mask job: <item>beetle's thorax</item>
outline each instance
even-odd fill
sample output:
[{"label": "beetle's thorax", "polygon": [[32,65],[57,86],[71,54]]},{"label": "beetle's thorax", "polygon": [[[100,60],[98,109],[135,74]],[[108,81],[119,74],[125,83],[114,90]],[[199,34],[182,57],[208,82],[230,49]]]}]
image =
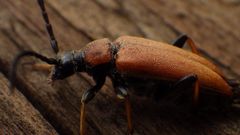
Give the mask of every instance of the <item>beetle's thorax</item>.
[{"label": "beetle's thorax", "polygon": [[93,67],[104,64],[109,63],[111,60],[111,51],[110,46],[111,42],[110,40],[105,38],[106,39],[101,39],[93,41],[87,44],[85,48],[83,49],[84,51],[85,56],[84,60],[88,66]]},{"label": "beetle's thorax", "polygon": [[88,69],[89,68],[93,68],[101,66],[102,68],[102,66],[112,68],[107,70],[110,70],[115,67],[115,58],[117,51],[117,45],[113,42],[106,38],[103,39],[96,40],[92,42],[91,42],[88,44],[86,46],[83,50],[84,52],[84,61]]}]

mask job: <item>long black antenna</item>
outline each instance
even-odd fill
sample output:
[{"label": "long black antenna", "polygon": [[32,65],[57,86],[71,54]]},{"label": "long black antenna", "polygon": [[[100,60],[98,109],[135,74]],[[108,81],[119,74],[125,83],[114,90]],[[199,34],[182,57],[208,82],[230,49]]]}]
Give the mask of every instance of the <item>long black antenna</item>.
[{"label": "long black antenna", "polygon": [[55,38],[53,31],[52,26],[49,21],[48,15],[45,8],[44,1],[45,0],[38,0],[38,3],[42,12],[42,15],[45,22],[46,28],[50,38],[50,43],[52,48],[56,54],[57,54],[59,50],[57,40]]},{"label": "long black antenna", "polygon": [[9,76],[10,84],[10,90],[12,90],[14,88],[15,84],[15,79],[17,67],[17,65],[22,57],[28,56],[32,56],[41,60],[49,64],[53,65],[57,65],[58,63],[56,59],[52,58],[48,58],[40,54],[33,51],[23,51],[17,55],[14,60],[10,68]]}]

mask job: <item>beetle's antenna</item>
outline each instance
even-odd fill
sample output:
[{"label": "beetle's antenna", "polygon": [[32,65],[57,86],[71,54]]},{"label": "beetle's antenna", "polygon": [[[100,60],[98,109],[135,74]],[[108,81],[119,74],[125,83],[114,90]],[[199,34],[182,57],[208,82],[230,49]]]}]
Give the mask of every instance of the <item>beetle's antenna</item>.
[{"label": "beetle's antenna", "polygon": [[15,58],[10,68],[9,77],[10,83],[10,87],[9,85],[10,90],[14,90],[13,89],[15,86],[15,77],[16,73],[17,65],[21,58],[27,56],[32,56],[37,58],[49,64],[53,65],[57,65],[57,60],[52,58],[48,58],[42,55],[32,51],[24,51],[20,53],[15,57]]},{"label": "beetle's antenna", "polygon": [[50,38],[50,43],[52,48],[56,54],[57,54],[59,50],[57,40],[55,38],[53,31],[52,26],[49,20],[48,15],[45,8],[44,1],[45,0],[38,0],[38,3],[40,7],[44,21],[45,21],[46,28]]}]

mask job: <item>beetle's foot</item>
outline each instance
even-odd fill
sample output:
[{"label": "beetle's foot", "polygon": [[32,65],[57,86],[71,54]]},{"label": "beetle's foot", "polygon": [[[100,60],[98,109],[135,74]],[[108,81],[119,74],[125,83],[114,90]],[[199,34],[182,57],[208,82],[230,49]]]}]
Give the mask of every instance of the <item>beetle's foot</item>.
[{"label": "beetle's foot", "polygon": [[128,95],[126,88],[122,87],[117,87],[116,91],[117,89],[117,97],[120,99],[125,99],[126,95],[127,97]]},{"label": "beetle's foot", "polygon": [[90,90],[88,90],[84,92],[82,96],[81,102],[83,103],[87,103],[92,99],[94,98],[95,94],[95,92]]}]

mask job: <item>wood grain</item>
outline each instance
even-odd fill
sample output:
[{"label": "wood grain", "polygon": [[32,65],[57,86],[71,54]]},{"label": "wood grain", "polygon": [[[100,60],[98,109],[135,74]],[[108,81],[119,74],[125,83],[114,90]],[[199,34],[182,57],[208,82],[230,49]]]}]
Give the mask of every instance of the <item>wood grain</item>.
[{"label": "wood grain", "polygon": [[17,134],[21,135],[26,134],[47,134],[56,135],[57,133],[51,125],[42,117],[41,112],[40,114],[18,90],[14,91],[14,93],[10,94],[10,90],[8,88],[8,83],[7,79],[2,75],[4,74],[0,74],[1,81],[0,82],[0,103],[1,101],[0,108],[0,133],[3,134]]},{"label": "wood grain", "polygon": [[[90,1],[84,0],[79,1],[77,0],[65,1],[46,1],[46,5],[53,28],[61,50],[65,50],[80,49],[93,40],[107,37],[113,40],[120,36],[125,35],[138,36],[151,39],[158,41],[171,42],[181,33],[186,33],[193,38],[203,55],[212,60],[222,69],[227,77],[240,79],[240,50],[238,45],[240,36],[239,25],[240,5],[238,1],[229,1],[225,0],[213,1],[203,1],[188,0],[183,2],[179,0],[174,1],[154,0],[94,0]],[[17,90],[25,96],[28,101],[54,128],[58,134],[79,134],[79,117],[80,99],[83,91],[93,85],[93,81],[85,74],[77,74],[65,80],[57,82],[53,87],[47,84],[47,80],[48,73],[39,71],[32,70],[30,66],[19,66],[17,77]],[[148,100],[133,96],[131,100],[133,107],[133,116],[135,128],[135,135],[184,134],[240,134],[240,115],[239,111],[231,110],[227,112],[217,111],[210,113],[204,113],[200,112],[196,114],[186,109],[179,107],[163,106]],[[0,2],[0,72],[7,76],[9,69],[9,65],[12,61],[15,55],[22,50],[33,50],[53,58],[54,54],[50,47],[48,39],[37,2],[32,0],[9,0]],[[97,95],[95,99],[87,105],[87,130],[89,135],[121,135],[125,134],[127,125],[124,113],[123,102],[116,100],[111,83],[108,79],[101,91]],[[41,62],[30,58],[26,58],[21,62]],[[22,130],[30,134],[38,134],[27,130],[24,126]],[[43,134],[49,134],[54,130],[50,129]],[[29,119],[29,115],[22,115],[25,119]],[[15,104],[16,101],[10,100],[11,104]],[[3,101],[5,96],[1,96]],[[25,111],[23,107],[20,111]],[[4,89],[8,89],[5,85]]]}]

